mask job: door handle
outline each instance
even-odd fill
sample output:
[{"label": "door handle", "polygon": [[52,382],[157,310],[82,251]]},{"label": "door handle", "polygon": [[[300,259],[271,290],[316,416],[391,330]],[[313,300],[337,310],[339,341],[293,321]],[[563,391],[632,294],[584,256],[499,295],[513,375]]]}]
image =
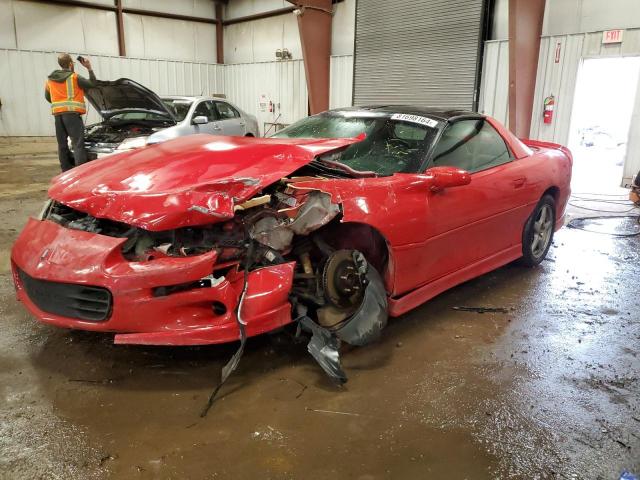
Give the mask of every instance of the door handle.
[{"label": "door handle", "polygon": [[516,188],[520,188],[524,185],[526,181],[526,177],[522,177],[512,180],[512,182],[513,186]]},{"label": "door handle", "polygon": [[240,123],[239,121],[239,125],[241,126],[244,126],[245,124],[245,123],[241,121]]},{"label": "door handle", "polygon": [[212,128],[214,129],[212,130],[217,130],[217,131],[221,130],[221,127],[219,125],[215,124],[214,124]]}]

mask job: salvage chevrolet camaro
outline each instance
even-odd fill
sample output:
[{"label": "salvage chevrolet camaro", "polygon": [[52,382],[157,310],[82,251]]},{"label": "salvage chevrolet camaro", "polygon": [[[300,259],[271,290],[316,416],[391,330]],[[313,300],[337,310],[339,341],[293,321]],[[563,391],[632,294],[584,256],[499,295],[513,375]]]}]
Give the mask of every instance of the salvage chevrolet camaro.
[{"label": "salvage chevrolet camaro", "polygon": [[572,154],[561,145],[518,139],[493,118],[470,112],[387,106],[340,109],[303,119],[268,139],[198,135],[172,140],[83,165],[56,177],[49,190],[50,199],[39,217],[30,219],[12,249],[12,267],[18,298],[40,322],[63,327],[116,333],[115,344],[196,345],[229,342],[272,331],[296,321],[310,338],[308,349],[330,375],[342,378],[337,352],[340,341],[361,346],[378,337],[389,316],[399,316],[447,289],[517,259],[530,267],[542,262],[551,244],[554,231],[561,227],[570,190]]}]

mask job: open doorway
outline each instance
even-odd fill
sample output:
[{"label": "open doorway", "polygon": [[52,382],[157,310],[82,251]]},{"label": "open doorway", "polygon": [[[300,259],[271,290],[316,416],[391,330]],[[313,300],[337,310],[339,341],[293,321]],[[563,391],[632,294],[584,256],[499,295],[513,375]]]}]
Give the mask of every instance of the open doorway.
[{"label": "open doorway", "polygon": [[620,187],[623,176],[623,168],[640,69],[640,57],[603,58],[584,59],[578,74],[569,135],[569,145],[574,157],[572,188],[573,192],[608,192],[615,191]]}]

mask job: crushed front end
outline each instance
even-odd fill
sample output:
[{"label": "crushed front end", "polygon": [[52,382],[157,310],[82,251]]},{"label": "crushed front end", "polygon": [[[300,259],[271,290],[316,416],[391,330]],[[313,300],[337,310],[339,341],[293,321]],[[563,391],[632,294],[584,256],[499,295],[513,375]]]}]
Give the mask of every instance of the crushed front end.
[{"label": "crushed front end", "polygon": [[337,327],[359,307],[367,280],[357,272],[356,261],[345,251],[331,248],[330,226],[340,218],[340,207],[331,201],[330,195],[320,191],[291,189],[288,180],[283,180],[245,202],[234,206],[235,215],[228,220],[212,217],[212,224],[161,231],[151,231],[111,220],[97,218],[55,201],[50,202],[40,219],[30,219],[15,244],[12,253],[12,265],[18,297],[41,322],[63,327],[116,333],[115,343],[166,345],[193,345],[232,342],[239,338],[236,311],[246,278],[247,287],[240,314],[246,325],[246,336],[252,336],[278,329],[292,321],[296,305],[301,304],[325,327]]}]

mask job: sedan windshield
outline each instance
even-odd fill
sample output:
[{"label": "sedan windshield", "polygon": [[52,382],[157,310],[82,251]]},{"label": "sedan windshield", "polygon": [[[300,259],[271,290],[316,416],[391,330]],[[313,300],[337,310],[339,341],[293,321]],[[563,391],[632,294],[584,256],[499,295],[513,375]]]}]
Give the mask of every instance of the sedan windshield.
[{"label": "sedan windshield", "polygon": [[172,113],[177,122],[184,120],[193,102],[191,100],[179,99],[162,99],[163,102],[168,108]]},{"label": "sedan windshield", "polygon": [[276,133],[273,137],[280,138],[352,138],[364,133],[367,137],[362,141],[349,146],[339,154],[330,154],[330,160],[347,166],[354,170],[371,172],[384,176],[402,172],[406,173],[417,172],[429,148],[435,140],[438,129],[412,121],[396,120],[388,116],[345,116],[326,113],[303,119]]},{"label": "sedan windshield", "polygon": [[168,115],[141,110],[131,110],[117,113],[109,116],[108,121],[111,123],[126,123],[145,122],[154,123],[158,122],[163,123],[173,123],[173,120]]}]

